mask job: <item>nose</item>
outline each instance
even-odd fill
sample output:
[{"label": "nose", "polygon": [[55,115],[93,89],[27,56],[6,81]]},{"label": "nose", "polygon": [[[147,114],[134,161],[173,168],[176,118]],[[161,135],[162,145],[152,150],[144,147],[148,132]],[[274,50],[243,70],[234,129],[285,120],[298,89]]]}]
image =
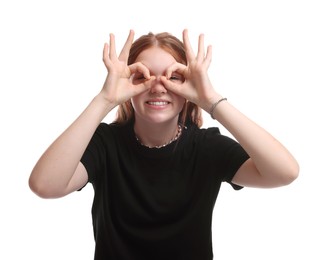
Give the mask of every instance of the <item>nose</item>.
[{"label": "nose", "polygon": [[156,77],[156,79],[150,84],[152,84],[151,87],[150,92],[153,94],[160,94],[167,93],[167,90],[164,85],[160,79],[160,77]]}]

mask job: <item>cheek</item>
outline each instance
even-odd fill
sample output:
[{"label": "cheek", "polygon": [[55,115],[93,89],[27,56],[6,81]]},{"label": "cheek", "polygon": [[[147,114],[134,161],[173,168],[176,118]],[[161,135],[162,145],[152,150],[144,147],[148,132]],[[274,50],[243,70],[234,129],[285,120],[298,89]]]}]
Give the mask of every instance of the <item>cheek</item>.
[{"label": "cheek", "polygon": [[145,110],[144,103],[147,97],[145,93],[141,93],[141,94],[135,96],[131,98],[131,101],[130,99],[133,108],[135,112],[139,112]]},{"label": "cheek", "polygon": [[179,97],[176,98],[176,104],[178,104],[179,110],[179,112],[183,109],[184,103],[185,105],[186,99],[182,97],[177,96]]},{"label": "cheek", "polygon": [[140,103],[140,97],[138,96],[134,96],[136,97],[131,98],[131,103],[135,111],[137,110]]}]

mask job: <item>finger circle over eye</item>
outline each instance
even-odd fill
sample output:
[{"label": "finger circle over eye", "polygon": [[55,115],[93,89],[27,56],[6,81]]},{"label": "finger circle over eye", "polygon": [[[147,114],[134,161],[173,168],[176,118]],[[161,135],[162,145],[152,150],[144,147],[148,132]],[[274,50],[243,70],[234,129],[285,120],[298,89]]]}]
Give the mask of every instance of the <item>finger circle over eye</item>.
[{"label": "finger circle over eye", "polygon": [[130,74],[131,74],[133,79],[136,79],[141,78],[142,80],[149,79],[151,78],[149,69],[143,64],[141,62],[137,62],[130,65],[129,66]]},{"label": "finger circle over eye", "polygon": [[186,65],[179,63],[173,63],[172,65],[167,68],[165,75],[168,80],[172,75],[175,72],[179,72],[177,73],[183,74],[184,70],[186,69]]},{"label": "finger circle over eye", "polygon": [[143,74],[143,75],[146,79],[150,79],[150,74],[149,70],[145,65],[140,62],[135,62],[137,63],[134,63],[130,65],[129,64],[129,68],[132,75],[133,74],[137,72],[139,72]]}]

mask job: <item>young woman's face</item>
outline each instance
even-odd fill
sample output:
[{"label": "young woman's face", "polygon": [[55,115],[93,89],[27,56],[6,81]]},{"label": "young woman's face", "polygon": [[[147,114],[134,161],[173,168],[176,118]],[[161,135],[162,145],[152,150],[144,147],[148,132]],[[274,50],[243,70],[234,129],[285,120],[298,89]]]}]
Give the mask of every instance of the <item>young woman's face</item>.
[{"label": "young woman's face", "polygon": [[[133,97],[131,101],[135,112],[136,120],[144,121],[154,123],[162,123],[168,121],[177,120],[185,102],[184,98],[173,93],[166,89],[160,79],[160,77],[165,75],[167,68],[176,61],[172,55],[158,47],[152,47],[141,52],[135,62],[140,62],[148,68],[151,76],[155,76],[156,78],[151,84],[150,90]],[[182,83],[184,80],[183,76],[177,73],[174,73],[171,78],[172,81]],[[136,73],[134,76],[134,83],[138,83],[144,79],[140,73]]]}]

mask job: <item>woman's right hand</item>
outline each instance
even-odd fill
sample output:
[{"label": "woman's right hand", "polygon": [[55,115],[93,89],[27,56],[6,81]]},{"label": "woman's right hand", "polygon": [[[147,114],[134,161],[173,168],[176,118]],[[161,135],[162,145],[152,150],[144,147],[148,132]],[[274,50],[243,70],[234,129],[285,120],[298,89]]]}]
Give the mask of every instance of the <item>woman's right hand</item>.
[{"label": "woman's right hand", "polygon": [[[117,56],[115,44],[115,38],[114,34],[110,34],[110,44],[105,43],[103,53],[103,61],[108,71],[108,74],[103,87],[99,95],[102,95],[105,100],[114,107],[127,101],[132,97],[141,93],[148,89],[150,86],[150,82],[154,79],[150,75],[149,70],[141,63],[135,63],[128,66],[127,64],[129,53],[134,37],[134,31],[130,30],[128,37],[121,51],[119,56]],[[132,77],[135,73],[139,73],[144,76],[147,80],[143,81],[139,84],[133,84],[133,77]]]},{"label": "woman's right hand", "polygon": [[[114,35],[110,34],[110,44],[105,44],[104,48],[103,57],[104,63],[107,68],[108,72],[107,78],[101,91],[69,127],[51,144],[38,161],[33,169],[29,179],[30,188],[38,195],[45,198],[55,198],[64,196],[83,187],[88,182],[88,176],[86,168],[80,161],[93,135],[103,118],[116,106],[128,100],[133,96],[138,94],[144,91],[150,87],[150,82],[155,77],[150,77],[149,71],[143,64],[137,63],[128,66],[127,61],[134,36],[134,32],[130,31],[128,38],[119,56],[116,55]],[[137,85],[132,83],[133,74],[143,75],[147,80],[140,81]]]}]

